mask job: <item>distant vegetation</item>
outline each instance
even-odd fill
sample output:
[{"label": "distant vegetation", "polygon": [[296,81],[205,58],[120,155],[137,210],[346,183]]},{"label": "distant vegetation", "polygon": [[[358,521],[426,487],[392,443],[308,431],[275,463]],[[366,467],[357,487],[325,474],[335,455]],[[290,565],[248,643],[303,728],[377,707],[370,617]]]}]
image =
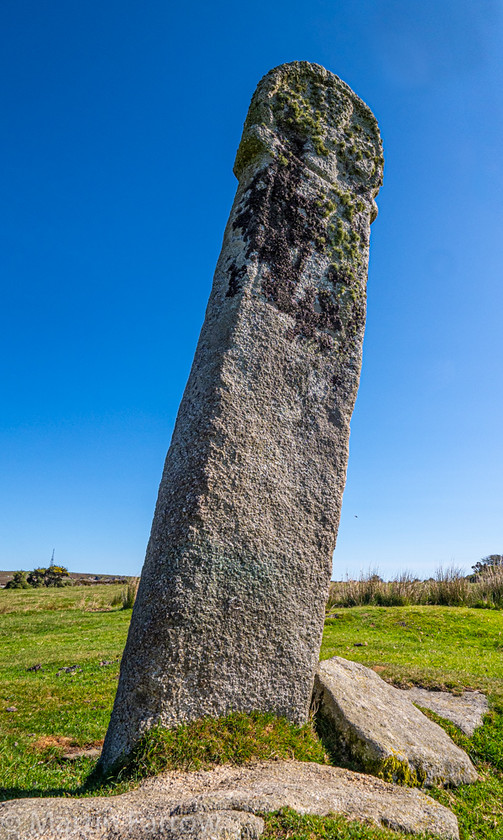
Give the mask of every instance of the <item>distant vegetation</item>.
[{"label": "distant vegetation", "polygon": [[[29,572],[20,570],[12,571],[0,570],[0,588],[15,589],[22,589],[39,588],[56,585],[60,588],[61,584],[66,586],[87,586],[125,584],[130,580],[125,575],[98,574],[70,572],[63,566],[56,566],[52,562],[48,568],[39,567]],[[60,584],[56,581],[61,580]]]},{"label": "distant vegetation", "polygon": [[21,589],[49,587],[60,587],[71,584],[67,568],[55,565],[51,565],[47,568],[39,567],[30,572],[20,571],[14,572],[13,578],[6,583],[5,589]]},{"label": "distant vegetation", "polygon": [[122,609],[132,609],[135,603],[140,577],[131,577],[126,579],[126,583],[122,590],[113,597],[111,602],[111,606],[121,606]]},{"label": "distant vegetation", "polygon": [[475,564],[472,568],[475,575],[482,574],[490,568],[503,567],[503,554],[493,554],[483,558]]},{"label": "distant vegetation", "polygon": [[465,606],[489,609],[503,609],[503,555],[492,555],[478,562],[473,568],[474,574],[465,576],[461,570],[454,567],[438,570],[434,578],[422,581],[405,572],[386,582],[375,572],[371,571],[357,580],[335,581],[331,583],[327,608],[329,612],[335,608],[371,605],[380,606],[434,605],[445,606]]}]

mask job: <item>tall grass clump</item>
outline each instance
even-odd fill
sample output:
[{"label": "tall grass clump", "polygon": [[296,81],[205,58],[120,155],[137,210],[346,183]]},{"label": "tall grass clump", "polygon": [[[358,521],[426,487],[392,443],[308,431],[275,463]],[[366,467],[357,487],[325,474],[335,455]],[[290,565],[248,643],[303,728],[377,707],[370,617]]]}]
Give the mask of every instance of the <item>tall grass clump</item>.
[{"label": "tall grass clump", "polygon": [[382,593],[382,586],[383,582],[376,570],[369,570],[368,574],[362,574],[358,580],[348,579],[345,581],[335,581],[331,583],[327,605],[327,609],[329,612],[332,608],[342,606],[349,607],[376,604],[376,597]]},{"label": "tall grass clump", "polygon": [[438,568],[434,579],[428,582],[430,585],[428,599],[427,603],[443,606],[456,606],[467,605],[471,599],[470,584],[463,574],[462,570],[452,565],[446,569]]},{"label": "tall grass clump", "polygon": [[381,606],[407,606],[413,604],[419,604],[424,602],[424,588],[421,581],[416,579],[408,572],[403,572],[387,583],[383,582],[381,588],[377,591],[375,601],[376,605]]},{"label": "tall grass clump", "polygon": [[121,595],[122,605],[122,609],[132,609],[135,603],[140,577],[131,577],[127,579],[127,583],[123,590]]},{"label": "tall grass clump", "polygon": [[476,575],[466,577],[461,569],[451,566],[445,569],[439,567],[434,578],[422,581],[414,577],[408,572],[403,572],[390,581],[383,581],[375,570],[371,570],[357,580],[333,581],[330,586],[327,608],[328,613],[337,608],[363,606],[399,607],[417,605],[460,606],[503,609],[503,565],[489,566]]},{"label": "tall grass clump", "polygon": [[503,608],[503,566],[498,565],[496,566],[490,566],[478,575],[476,577],[473,585],[474,589],[475,606]]},{"label": "tall grass clump", "polygon": [[376,571],[372,569],[366,575],[362,574],[358,580],[335,581],[331,583],[327,605],[327,612],[337,607],[349,607],[370,605],[385,606],[404,606],[426,602],[427,596],[424,583],[416,579],[409,572],[402,572],[391,581],[384,582]]}]

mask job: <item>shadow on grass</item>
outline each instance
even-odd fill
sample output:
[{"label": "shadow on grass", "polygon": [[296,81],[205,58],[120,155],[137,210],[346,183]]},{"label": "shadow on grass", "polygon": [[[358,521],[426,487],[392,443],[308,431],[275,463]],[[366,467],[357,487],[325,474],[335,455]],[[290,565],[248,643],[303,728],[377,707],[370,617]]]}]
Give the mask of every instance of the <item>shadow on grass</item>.
[{"label": "shadow on grass", "polygon": [[116,776],[104,777],[98,769],[96,764],[88,773],[82,782],[73,787],[69,786],[63,787],[59,786],[49,787],[35,786],[31,788],[11,787],[0,787],[0,802],[16,799],[37,798],[68,798],[89,796],[94,794],[111,795],[117,792],[124,792],[116,789],[120,783]]},{"label": "shadow on grass", "polygon": [[[216,753],[206,756],[205,751],[199,756],[193,752],[202,739],[200,732],[193,732],[192,728],[213,727],[225,725],[224,729],[236,727],[242,726],[255,718],[260,722],[263,717],[268,723],[270,717],[258,714],[248,717],[241,715],[232,715],[226,720],[217,722],[210,719],[194,723],[191,727],[181,727],[177,737],[180,742],[170,743],[177,734],[156,728],[141,740],[130,759],[102,775],[98,762],[88,768],[82,781],[74,786],[47,787],[39,786],[30,788],[12,787],[0,788],[0,800],[27,798],[109,796],[122,793],[135,787],[144,778],[169,769],[186,769],[190,766],[205,767],[223,762]],[[296,743],[299,734],[293,726],[285,721],[277,721],[281,734],[286,727],[287,733],[293,732],[295,736],[294,742],[289,742],[282,758],[294,757],[298,759],[324,762],[324,752],[332,765],[359,772],[365,772],[364,768],[355,762],[344,749],[344,744],[339,741],[329,720],[318,712],[313,721],[315,734],[310,726],[303,727],[305,737]],[[251,749],[247,760],[266,759],[281,752],[281,743],[273,742],[273,750],[268,742],[271,735],[267,734],[265,751],[258,749],[255,734],[248,745]],[[240,760],[236,762],[236,755],[227,756],[231,763],[244,764],[240,749]],[[217,744],[217,753],[221,752],[228,745],[224,742]]]}]

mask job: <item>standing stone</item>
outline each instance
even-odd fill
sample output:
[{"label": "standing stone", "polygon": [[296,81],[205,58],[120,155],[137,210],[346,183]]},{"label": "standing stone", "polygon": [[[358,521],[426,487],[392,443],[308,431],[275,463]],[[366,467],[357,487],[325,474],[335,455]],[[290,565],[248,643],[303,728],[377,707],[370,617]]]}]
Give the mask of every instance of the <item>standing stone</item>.
[{"label": "standing stone", "polygon": [[232,711],[270,710],[299,724],[306,720],[318,657],[347,464],[349,425],[359,382],[365,317],[369,229],[377,212],[374,200],[382,180],[383,159],[379,131],[373,114],[343,81],[320,66],[300,61],[274,68],[260,82],[251,102],[234,168],[239,184],[229,219],[202,330],[166,460],[143,571],[123,659],[116,699],[101,759],[103,771],[127,755],[143,733],[157,723],[169,727],[204,716],[220,716]]}]

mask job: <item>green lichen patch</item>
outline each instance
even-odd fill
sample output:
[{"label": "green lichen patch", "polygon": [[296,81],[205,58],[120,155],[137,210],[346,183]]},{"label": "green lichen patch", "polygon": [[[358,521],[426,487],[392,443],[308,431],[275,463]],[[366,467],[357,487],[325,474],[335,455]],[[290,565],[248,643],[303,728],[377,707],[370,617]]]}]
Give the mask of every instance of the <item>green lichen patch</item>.
[{"label": "green lichen patch", "polygon": [[304,93],[305,87],[298,85],[292,89],[288,84],[284,84],[277,94],[274,106],[274,112],[277,123],[283,126],[286,134],[293,133],[305,141],[310,140],[317,155],[326,156],[330,153],[324,141],[326,129],[321,112],[314,102]]},{"label": "green lichen patch", "polygon": [[413,768],[406,759],[401,758],[397,755],[390,755],[385,758],[380,760],[376,759],[374,762],[369,762],[366,767],[366,771],[386,781],[411,787],[420,787],[424,785],[427,777],[426,772],[421,768]]},{"label": "green lichen patch", "polygon": [[244,170],[252,163],[265,155],[270,154],[270,150],[262,139],[255,134],[249,134],[243,136],[237,152],[234,167],[234,171],[238,179]]}]

